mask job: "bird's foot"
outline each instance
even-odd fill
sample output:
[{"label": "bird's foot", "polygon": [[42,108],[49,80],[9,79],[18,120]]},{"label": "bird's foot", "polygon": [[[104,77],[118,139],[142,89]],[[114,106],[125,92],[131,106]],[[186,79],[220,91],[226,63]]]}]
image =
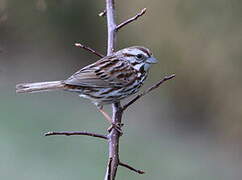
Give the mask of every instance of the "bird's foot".
[{"label": "bird's foot", "polygon": [[125,124],[121,123],[115,123],[117,124],[113,123],[112,123],[110,127],[107,129],[109,133],[113,130],[111,129],[113,129],[117,130],[120,134],[122,136],[123,135],[122,126]]}]

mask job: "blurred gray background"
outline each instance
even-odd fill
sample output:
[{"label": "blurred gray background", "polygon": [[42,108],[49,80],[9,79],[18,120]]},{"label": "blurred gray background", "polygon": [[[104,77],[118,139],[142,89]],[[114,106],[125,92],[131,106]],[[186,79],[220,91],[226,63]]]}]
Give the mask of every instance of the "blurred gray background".
[{"label": "blurred gray background", "polygon": [[[146,171],[146,175],[138,175],[120,167],[118,173],[117,179],[148,180],[240,180],[242,176],[242,81],[242,50],[242,1],[236,0],[117,0],[117,21],[120,22],[134,15],[143,8],[147,7],[147,14],[134,23],[122,29],[118,35],[118,49],[134,45],[142,45],[150,48],[159,60],[158,64],[153,67],[144,87],[148,87],[165,75],[175,73],[177,77],[137,102],[124,115],[124,135],[121,139],[121,160]],[[88,45],[105,54],[106,44],[106,20],[98,15],[104,8],[104,1],[96,0],[0,0],[0,157],[0,179],[7,180],[36,180],[103,179],[107,160],[107,145],[104,141],[88,137],[43,137],[43,133],[52,130],[84,130],[105,134],[108,124],[92,104],[87,100],[81,99],[75,94],[63,92],[15,95],[15,84],[23,82],[32,82],[64,79],[82,67],[99,59],[93,55],[74,46],[75,41]],[[105,107],[109,112],[111,107]]]}]

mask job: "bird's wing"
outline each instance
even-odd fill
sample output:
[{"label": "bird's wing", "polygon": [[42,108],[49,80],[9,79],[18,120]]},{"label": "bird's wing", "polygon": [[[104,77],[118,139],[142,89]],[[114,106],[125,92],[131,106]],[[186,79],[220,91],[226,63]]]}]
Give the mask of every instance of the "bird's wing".
[{"label": "bird's wing", "polygon": [[69,78],[63,82],[65,83],[65,84],[78,86],[89,87],[101,87],[99,88],[108,87],[120,87],[128,85],[128,84],[133,82],[136,78],[137,72],[127,61],[120,59],[118,59],[113,56],[108,56],[92,64],[85,67],[78,71]]}]

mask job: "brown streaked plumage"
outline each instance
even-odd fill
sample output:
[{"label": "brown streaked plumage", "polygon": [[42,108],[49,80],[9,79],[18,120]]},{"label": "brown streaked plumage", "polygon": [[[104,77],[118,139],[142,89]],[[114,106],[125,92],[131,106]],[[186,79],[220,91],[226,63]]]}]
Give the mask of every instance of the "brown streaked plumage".
[{"label": "brown streaked plumage", "polygon": [[152,55],[152,54],[147,48],[139,46],[134,46],[132,47],[126,48],[118,51],[109,56],[104,57],[96,62],[85,67],[79,70],[66,80],[58,81],[45,82],[35,83],[28,83],[20,84],[16,86],[16,92],[20,93],[27,92],[34,92],[56,90],[60,89],[79,93],[81,97],[88,98],[94,103],[99,106],[116,102],[129,96],[137,92],[143,84],[143,82],[146,78],[151,64],[156,62],[156,59]]}]

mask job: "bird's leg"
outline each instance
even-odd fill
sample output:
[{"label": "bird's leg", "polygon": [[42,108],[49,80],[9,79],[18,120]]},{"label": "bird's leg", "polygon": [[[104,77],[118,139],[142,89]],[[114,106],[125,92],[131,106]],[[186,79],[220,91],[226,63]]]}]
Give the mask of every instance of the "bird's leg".
[{"label": "bird's leg", "polygon": [[98,106],[99,113],[100,112],[101,112],[107,121],[112,124],[112,119],[109,115],[108,113],[103,110],[103,106]]},{"label": "bird's leg", "polygon": [[121,126],[122,128],[123,124],[116,124],[112,122],[112,118],[110,117],[108,113],[103,110],[103,106],[97,106],[97,107],[100,113],[101,112],[105,118],[111,125],[107,130],[109,131],[107,132],[111,132],[111,131],[114,127],[122,136],[123,133],[121,129]]}]

